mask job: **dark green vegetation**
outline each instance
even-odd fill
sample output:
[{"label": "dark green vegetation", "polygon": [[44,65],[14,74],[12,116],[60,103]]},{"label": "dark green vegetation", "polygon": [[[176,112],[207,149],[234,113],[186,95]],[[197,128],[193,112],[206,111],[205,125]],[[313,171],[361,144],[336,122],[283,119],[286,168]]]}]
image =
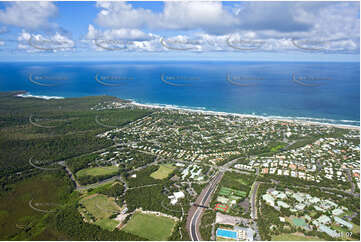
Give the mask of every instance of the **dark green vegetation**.
[{"label": "dark green vegetation", "polygon": [[216,213],[215,211],[211,210],[206,210],[203,215],[201,219],[201,221],[200,232],[203,240],[211,240],[212,232],[212,224],[215,223]]},{"label": "dark green vegetation", "polygon": [[[65,160],[66,164],[68,160],[103,149],[114,144],[112,140],[96,137],[96,135],[110,129],[111,125],[121,126],[148,114],[148,111],[124,109],[110,110],[96,110],[91,108],[101,103],[106,104],[114,101],[123,102],[117,98],[105,96],[95,97],[73,98],[58,100],[47,100],[15,97],[13,93],[0,93],[0,240],[139,240],[144,239],[121,231],[107,231],[94,224],[88,224],[83,221],[76,207],[80,198],[77,192],[73,192],[74,185],[61,165],[55,163]],[[113,197],[124,192],[123,186],[106,187],[101,191]],[[54,171],[44,170],[34,167],[28,162],[31,157],[33,165],[44,168],[58,168]],[[75,171],[81,169],[84,164],[80,162],[80,164],[72,164],[71,169]],[[86,156],[90,159],[91,155]]]},{"label": "dark green vegetation", "polygon": [[[6,152],[0,152],[0,182],[2,189],[8,184],[37,172],[31,169],[28,158],[32,158],[36,161],[41,161],[42,165],[48,166],[55,161],[67,159],[104,148],[114,144],[111,140],[96,137],[96,135],[112,128],[100,124],[121,126],[148,114],[148,112],[141,110],[119,109],[115,111],[111,110],[92,110],[90,109],[100,103],[110,103],[114,101],[122,102],[118,98],[106,96],[75,98],[70,98],[58,100],[47,100],[32,98],[22,98],[13,96],[16,93],[0,93],[0,146],[2,150],[6,150]],[[22,172],[21,176],[16,175],[17,172]]]},{"label": "dark green vegetation", "polygon": [[106,195],[110,197],[114,197],[114,198],[118,197],[122,195],[124,191],[124,186],[118,182],[117,183],[109,184],[103,186],[95,189],[93,191],[96,193],[98,193]]},{"label": "dark green vegetation", "polygon": [[[27,239],[38,240],[45,238],[50,240],[65,237],[60,237],[53,231],[50,233],[47,227],[47,219],[51,216],[58,210],[63,208],[72,190],[72,186],[64,171],[59,172],[50,172],[35,176],[9,186],[9,191],[4,191],[0,192],[0,240],[23,240]],[[40,209],[48,212],[41,212],[34,210]],[[35,209],[30,207],[29,203],[36,208]]]},{"label": "dark green vegetation", "polygon": [[117,171],[106,174],[94,176],[92,175],[86,175],[78,176],[78,172],[81,170],[88,168],[88,167],[97,166],[96,160],[97,156],[97,154],[93,153],[95,154],[88,154],[72,158],[67,160],[66,164],[73,173],[74,175],[76,172],[77,179],[79,183],[84,185],[89,184],[95,183],[111,177],[115,175],[120,173],[119,170]]},{"label": "dark green vegetation", "polygon": [[249,202],[248,196],[250,192],[253,183],[256,177],[253,175],[240,174],[235,172],[226,172],[221,181],[212,199],[210,206],[214,208],[217,203],[217,197],[220,196],[227,198],[231,201],[232,199],[236,199],[236,204],[233,205],[229,203],[227,204],[229,207],[227,211],[227,214],[235,216],[249,217]]},{"label": "dark green vegetation", "polygon": [[55,223],[55,229],[61,232],[74,240],[145,240],[145,239],[128,233],[123,231],[115,230],[111,232],[110,231],[101,229],[100,227],[96,225],[83,222],[82,218],[75,206],[70,206],[56,214]]},{"label": "dark green vegetation", "polygon": [[159,166],[155,166],[150,166],[135,173],[136,177],[127,176],[127,182],[130,187],[136,187],[153,184],[164,184],[165,182],[161,180],[157,179],[155,179],[152,177],[151,176],[152,173],[158,170]]}]

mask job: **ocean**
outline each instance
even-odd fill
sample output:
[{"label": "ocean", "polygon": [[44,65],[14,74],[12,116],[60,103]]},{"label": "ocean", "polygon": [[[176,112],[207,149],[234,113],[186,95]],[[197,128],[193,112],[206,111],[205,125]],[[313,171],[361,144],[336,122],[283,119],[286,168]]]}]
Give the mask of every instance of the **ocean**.
[{"label": "ocean", "polygon": [[67,97],[76,97],[100,95],[110,95],[144,104],[161,105],[192,109],[294,119],[327,123],[360,126],[360,63],[292,62],[234,62],[200,61],[177,62],[173,61],[155,61],[153,62],[55,62],[1,63],[0,68],[0,91],[12,91],[25,90],[31,95]]}]

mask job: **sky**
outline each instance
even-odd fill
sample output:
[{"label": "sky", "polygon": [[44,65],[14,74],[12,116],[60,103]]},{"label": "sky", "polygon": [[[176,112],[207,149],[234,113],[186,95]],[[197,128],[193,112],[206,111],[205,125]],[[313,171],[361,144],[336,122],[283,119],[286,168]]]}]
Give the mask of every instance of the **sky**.
[{"label": "sky", "polygon": [[0,61],[103,61],[152,60],[175,60],[270,61],[360,61],[360,2],[207,2],[113,2],[100,1],[96,2],[0,2]]}]

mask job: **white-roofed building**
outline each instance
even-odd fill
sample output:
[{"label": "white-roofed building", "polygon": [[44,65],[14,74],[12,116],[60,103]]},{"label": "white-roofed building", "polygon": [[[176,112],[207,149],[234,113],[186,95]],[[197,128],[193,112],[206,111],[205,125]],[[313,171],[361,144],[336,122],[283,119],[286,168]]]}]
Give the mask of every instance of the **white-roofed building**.
[{"label": "white-roofed building", "polygon": [[274,206],[274,199],[271,195],[267,194],[264,194],[262,197],[264,201],[265,199],[266,203],[271,204],[269,205]]},{"label": "white-roofed building", "polygon": [[330,236],[336,238],[336,237],[340,237],[340,234],[334,230],[333,230],[327,226],[326,226],[322,224],[319,226],[319,230],[322,232],[323,232],[327,233]]},{"label": "white-roofed building", "polygon": [[337,208],[333,210],[332,213],[333,215],[337,216],[342,214],[343,212],[343,210],[339,208]]},{"label": "white-roofed building", "polygon": [[334,219],[336,223],[344,226],[351,230],[353,228],[353,224],[350,223],[340,218],[335,216]]}]

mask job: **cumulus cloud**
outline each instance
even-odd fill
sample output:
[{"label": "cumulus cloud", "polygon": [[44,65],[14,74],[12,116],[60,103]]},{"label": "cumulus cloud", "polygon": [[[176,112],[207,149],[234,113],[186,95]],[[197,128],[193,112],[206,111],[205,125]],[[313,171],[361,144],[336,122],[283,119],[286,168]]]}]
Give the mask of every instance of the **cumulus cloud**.
[{"label": "cumulus cloud", "polygon": [[160,26],[166,29],[179,29],[183,30],[200,29],[205,31],[209,33],[223,33],[226,31],[230,31],[232,27],[238,24],[238,21],[234,14],[229,12],[224,9],[221,2],[166,2],[164,9],[160,17]]},{"label": "cumulus cloud", "polygon": [[146,33],[138,29],[134,29],[124,28],[104,30],[104,31],[97,29],[91,24],[88,27],[88,31],[83,41],[84,42],[90,44],[92,48],[99,51],[110,50],[135,50],[156,51],[159,47],[159,41],[158,43],[159,36],[155,35],[151,33]]},{"label": "cumulus cloud", "polygon": [[73,50],[75,46],[75,42],[69,38],[57,32],[53,35],[47,36],[40,34],[34,34],[23,30],[17,38],[18,42],[18,49],[27,51],[28,52],[51,52],[68,51]]},{"label": "cumulus cloud", "polygon": [[96,4],[100,11],[96,18],[96,23],[102,27],[117,28],[148,28],[154,30],[164,29],[167,30],[179,30],[202,29],[214,33],[222,32],[226,29],[237,23],[237,20],[233,14],[223,9],[223,6],[221,2],[165,2],[163,11],[159,13],[155,13],[147,9],[139,8],[135,8],[130,4],[122,2],[100,2]]},{"label": "cumulus cloud", "polygon": [[314,22],[304,21],[303,19],[297,18],[298,12],[298,7],[290,2],[250,2],[245,4],[245,6],[241,8],[236,12],[239,17],[239,25],[240,29],[247,30],[273,30],[281,32],[291,32],[306,31],[311,29]]},{"label": "cumulus cloud", "polygon": [[96,6],[100,9],[100,11],[97,16],[95,22],[99,25],[105,27],[114,28],[118,29],[119,28],[138,28],[146,26],[147,23],[152,23],[156,18],[156,14],[149,10],[141,8],[134,9],[131,4],[128,4],[124,2],[97,2]]},{"label": "cumulus cloud", "polygon": [[57,7],[51,2],[13,2],[6,6],[4,10],[0,10],[0,22],[6,25],[11,25],[28,29],[34,29],[46,27],[50,27],[49,19],[57,14]]},{"label": "cumulus cloud", "polygon": [[[114,35],[118,31],[118,35],[130,35],[130,30],[140,33],[145,30],[153,32],[170,30],[168,31],[176,34],[172,37],[168,37],[160,48],[167,51],[171,45],[190,50],[205,51],[209,49],[218,51],[237,50],[231,47],[227,41],[232,37],[234,44],[245,45],[247,41],[251,45],[257,42],[258,50],[269,51],[320,49],[319,50],[351,52],[355,53],[359,51],[359,23],[359,3],[349,2],[288,2],[284,3],[272,2],[245,2],[225,8],[222,2],[164,2],[164,8],[159,12],[154,12],[148,9],[140,8],[124,2],[101,2],[96,5],[100,9],[95,21],[100,27],[109,28],[108,33],[104,32],[107,36]],[[158,50],[160,46],[152,48],[147,48]],[[142,42],[151,45],[147,40]],[[299,48],[301,45],[306,48]],[[299,43],[298,47],[295,43]]]}]

